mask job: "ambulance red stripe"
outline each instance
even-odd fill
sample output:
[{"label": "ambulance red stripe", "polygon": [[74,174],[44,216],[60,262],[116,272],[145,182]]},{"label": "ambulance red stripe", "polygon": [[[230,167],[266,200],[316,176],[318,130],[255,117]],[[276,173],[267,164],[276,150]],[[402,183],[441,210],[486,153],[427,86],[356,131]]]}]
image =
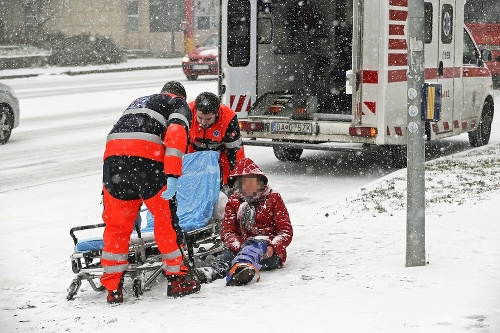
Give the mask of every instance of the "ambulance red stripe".
[{"label": "ambulance red stripe", "polygon": [[407,19],[408,12],[407,11],[399,10],[389,10],[389,18],[390,20],[399,21],[406,21]]},{"label": "ambulance red stripe", "polygon": [[407,57],[407,53],[402,53],[400,54],[388,54],[388,66],[405,66],[408,64]]},{"label": "ambulance red stripe", "polygon": [[405,25],[395,24],[389,24],[389,35],[405,35]]},{"label": "ambulance red stripe", "polygon": [[395,50],[403,49],[407,49],[407,46],[406,39],[389,39],[389,49],[397,49]]},{"label": "ambulance red stripe", "polygon": [[369,83],[374,84],[378,83],[378,71],[367,70],[363,70],[361,74],[362,78],[362,83]]},{"label": "ambulance red stripe", "polygon": [[390,0],[389,3],[392,7],[393,6],[408,7],[408,0]]}]

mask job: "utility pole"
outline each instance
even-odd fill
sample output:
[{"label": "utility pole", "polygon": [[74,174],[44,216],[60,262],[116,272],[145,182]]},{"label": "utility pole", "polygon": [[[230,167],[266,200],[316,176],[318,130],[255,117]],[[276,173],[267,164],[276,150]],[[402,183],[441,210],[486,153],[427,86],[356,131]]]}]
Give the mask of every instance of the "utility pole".
[{"label": "utility pole", "polygon": [[408,123],[407,133],[408,137],[407,142],[407,219],[406,242],[406,267],[425,266],[425,149],[425,135],[424,122],[422,118],[422,90],[424,82],[424,71],[425,67],[424,56],[424,0],[408,0],[408,62],[407,99],[408,113],[407,117]]}]

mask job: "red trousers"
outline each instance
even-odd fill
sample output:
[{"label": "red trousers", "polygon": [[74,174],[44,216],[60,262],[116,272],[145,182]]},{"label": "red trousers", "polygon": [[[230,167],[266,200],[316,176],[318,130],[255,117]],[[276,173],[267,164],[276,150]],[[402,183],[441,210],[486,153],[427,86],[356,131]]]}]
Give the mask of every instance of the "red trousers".
[{"label": "red trousers", "polygon": [[102,215],[104,223],[106,224],[103,237],[104,243],[101,260],[101,264],[104,270],[101,280],[102,285],[108,290],[116,290],[124,273],[128,267],[128,258],[130,237],[134,227],[134,223],[143,201],[154,217],[154,233],[156,242],[159,250],[162,254],[162,265],[166,273],[172,275],[181,274],[182,255],[175,230],[172,221],[171,204],[175,215],[175,205],[172,200],[167,201],[161,197],[161,193],[166,189],[166,185],[157,194],[150,198],[145,200],[141,198],[132,200],[121,200],[114,197],[104,188],[103,193],[104,210]]}]

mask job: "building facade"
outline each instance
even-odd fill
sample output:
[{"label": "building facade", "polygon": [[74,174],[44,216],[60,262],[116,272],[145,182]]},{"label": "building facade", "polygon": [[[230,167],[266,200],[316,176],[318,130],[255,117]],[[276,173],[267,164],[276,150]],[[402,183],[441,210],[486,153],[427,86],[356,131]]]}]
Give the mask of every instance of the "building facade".
[{"label": "building facade", "polygon": [[185,25],[185,2],[193,5],[194,44],[200,43],[209,35],[218,31],[218,0],[111,0],[89,1],[65,0],[0,0],[0,45],[15,44],[30,44],[41,39],[48,34],[61,33],[71,36],[83,33],[89,33],[109,37],[123,50],[160,56],[178,55],[184,53],[184,40],[185,34],[182,29]]}]

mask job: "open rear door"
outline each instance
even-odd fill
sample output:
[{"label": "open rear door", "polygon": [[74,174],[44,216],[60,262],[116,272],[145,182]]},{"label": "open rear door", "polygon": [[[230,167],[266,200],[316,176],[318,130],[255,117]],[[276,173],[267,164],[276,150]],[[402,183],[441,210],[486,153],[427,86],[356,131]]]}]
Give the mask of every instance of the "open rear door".
[{"label": "open rear door", "polygon": [[438,42],[438,48],[437,52],[438,58],[438,77],[437,81],[442,84],[442,98],[441,123],[434,127],[433,131],[438,135],[442,135],[449,136],[453,130],[455,104],[454,106],[454,95],[455,91],[454,86],[456,78],[460,78],[460,68],[455,66],[456,54],[455,50],[456,36],[462,36],[461,31],[457,31],[456,26],[456,18],[457,8],[455,8],[455,0],[440,0],[439,14],[439,31],[437,36]]},{"label": "open rear door", "polygon": [[229,106],[238,114],[238,118],[245,118],[252,104],[255,100],[256,92],[256,42],[257,30],[256,26],[257,20],[257,0],[221,0],[221,37],[219,81],[219,94],[223,103]]}]

